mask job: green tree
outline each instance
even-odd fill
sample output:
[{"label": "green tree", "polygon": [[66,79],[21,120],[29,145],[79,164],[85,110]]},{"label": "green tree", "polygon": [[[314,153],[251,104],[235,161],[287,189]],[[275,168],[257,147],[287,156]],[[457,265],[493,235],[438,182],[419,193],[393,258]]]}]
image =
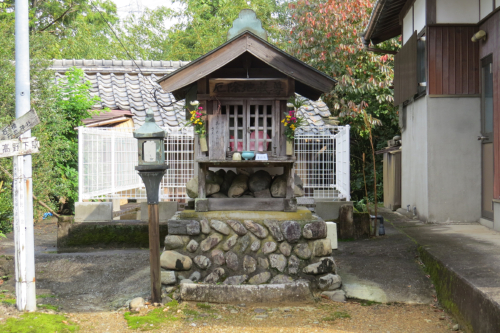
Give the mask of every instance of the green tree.
[{"label": "green tree", "polygon": [[[45,46],[43,52],[46,59],[59,58],[84,58],[88,59],[99,58],[105,58],[109,59],[117,54],[114,53],[117,49],[109,29],[108,24],[117,27],[120,22],[116,12],[116,5],[110,0],[30,0],[29,5],[29,22],[31,34],[43,39]],[[15,0],[5,0],[0,6],[0,21],[14,23],[15,9]]]},{"label": "green tree", "polygon": [[[33,128],[32,133],[40,142],[40,153],[32,155],[33,161],[33,193],[42,201],[55,210],[61,209],[60,198],[64,202],[70,202],[76,198],[77,193],[76,184],[78,178],[75,174],[77,157],[76,150],[76,132],[73,128],[81,124],[81,119],[89,116],[88,111],[94,102],[88,95],[88,85],[82,82],[83,73],[75,71],[70,72],[68,83],[61,87],[54,85],[54,72],[48,69],[51,63],[46,58],[46,40],[44,35],[32,33],[30,37],[31,79],[31,105],[38,113],[41,123]],[[6,125],[15,119],[15,80],[14,47],[14,27],[11,20],[3,18],[0,22],[0,35],[4,36],[0,41],[0,126]],[[0,181],[3,185],[0,191],[0,230],[8,233],[12,220],[12,179],[4,170],[12,175],[12,158],[2,158],[0,162]],[[40,218],[47,209],[34,201],[34,212],[35,218]]]},{"label": "green tree", "polygon": [[[365,168],[367,184],[373,184],[376,176],[373,171],[373,157],[365,166],[361,157],[363,153],[372,157],[369,136],[370,131],[374,141],[375,149],[384,147],[387,140],[391,138],[399,132],[397,111],[393,104],[393,93],[390,88],[393,78],[393,56],[376,54],[365,50],[361,38],[361,34],[369,20],[374,0],[300,0],[290,4],[295,24],[291,32],[291,38],[294,42],[289,46],[289,52],[318,69],[336,78],[338,82],[334,90],[324,96],[324,99],[336,115],[340,116],[341,124],[351,124],[351,188],[353,200],[361,200],[365,197],[363,175],[363,168]],[[364,111],[369,116],[380,120],[382,126],[368,128],[363,116]],[[397,50],[400,43],[394,39],[379,45],[382,49]],[[377,188],[382,189],[382,163],[377,163]],[[374,191],[368,191],[369,200],[374,201]],[[379,190],[376,196],[381,197],[383,191]]]},{"label": "green tree", "polygon": [[84,81],[84,73],[82,69],[72,67],[67,73],[65,77],[67,81],[62,81],[56,87],[57,91],[57,95],[56,105],[65,119],[65,126],[59,129],[57,139],[64,143],[64,150],[57,154],[63,158],[55,160],[55,172],[59,174],[59,182],[53,190],[53,194],[60,199],[60,202],[66,204],[66,209],[73,211],[74,204],[78,199],[78,134],[75,128],[79,126],[83,125],[82,120],[90,117],[95,113],[100,111],[91,111],[93,107],[100,99],[96,96],[92,97],[89,91],[91,87],[90,81]]},{"label": "green tree", "polygon": [[[57,93],[53,86],[54,78],[54,73],[46,70],[49,62],[42,59],[44,54],[44,44],[41,38],[31,38],[30,42],[31,72],[31,106],[37,110],[41,123],[33,128],[32,133],[41,143],[39,154],[33,154],[33,191],[39,199],[46,203],[54,209],[52,190],[57,182],[57,177],[54,171],[54,159],[63,158],[54,152],[64,151],[64,143],[57,140],[58,132],[65,127],[65,120],[58,111],[55,97]],[[5,125],[15,120],[15,76],[14,51],[14,28],[9,20],[0,20],[0,35],[4,36],[0,41],[0,125]],[[11,189],[12,179],[2,170],[0,174],[0,181],[3,181],[3,187],[0,193],[0,210],[8,215],[2,224],[3,230],[7,232],[12,220],[12,194]],[[0,166],[12,175],[12,158],[1,158]],[[35,216],[39,218],[46,209],[35,203]]]},{"label": "green tree", "polygon": [[[182,9],[175,11],[164,7],[153,10],[147,10],[143,15],[137,16],[133,15],[126,19],[120,35],[132,54],[137,58],[156,60],[193,60],[226,42],[228,31],[241,10],[247,8],[253,9],[262,23],[264,28],[268,31],[271,42],[283,46],[285,42],[284,36],[288,34],[287,19],[288,8],[282,1],[272,0],[255,0],[248,3],[244,0],[176,0],[175,3],[181,5]],[[179,22],[171,26],[166,25],[170,21]]]}]

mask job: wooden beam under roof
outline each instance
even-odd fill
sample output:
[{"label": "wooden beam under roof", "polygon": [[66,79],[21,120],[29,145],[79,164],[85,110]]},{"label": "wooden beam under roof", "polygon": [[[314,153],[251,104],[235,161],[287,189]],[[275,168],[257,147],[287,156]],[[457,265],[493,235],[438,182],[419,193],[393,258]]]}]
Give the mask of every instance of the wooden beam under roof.
[{"label": "wooden beam under roof", "polygon": [[336,83],[334,79],[316,70],[310,66],[273,46],[267,42],[255,36],[251,32],[246,32],[218,48],[210,52],[171,74],[164,77],[158,81],[164,91],[169,92],[179,91],[189,85],[219,69],[246,52],[251,54],[271,67],[311,88],[313,91],[328,92],[332,90]]}]

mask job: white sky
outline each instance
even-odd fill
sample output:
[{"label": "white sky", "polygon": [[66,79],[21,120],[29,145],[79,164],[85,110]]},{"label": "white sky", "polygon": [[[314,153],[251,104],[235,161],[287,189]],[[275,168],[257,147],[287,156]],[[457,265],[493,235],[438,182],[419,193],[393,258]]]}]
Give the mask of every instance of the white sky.
[{"label": "white sky", "polygon": [[125,18],[129,13],[133,13],[138,14],[142,13],[146,8],[153,9],[160,6],[179,8],[179,4],[172,5],[173,0],[111,0],[116,4],[118,13],[121,19]]}]

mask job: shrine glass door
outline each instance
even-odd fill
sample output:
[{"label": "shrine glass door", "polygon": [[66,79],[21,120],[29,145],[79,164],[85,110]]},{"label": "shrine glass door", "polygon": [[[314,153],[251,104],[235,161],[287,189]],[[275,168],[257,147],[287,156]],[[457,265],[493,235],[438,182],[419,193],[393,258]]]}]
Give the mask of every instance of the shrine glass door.
[{"label": "shrine glass door", "polygon": [[222,101],[220,105],[220,113],[227,116],[228,120],[229,138],[229,147],[230,151],[235,152],[235,151],[242,152],[246,146],[247,142],[246,131],[246,124],[247,120],[245,112],[246,112],[246,101],[240,100],[232,100],[230,101]]},{"label": "shrine glass door", "polygon": [[246,124],[247,128],[246,135],[246,143],[245,150],[249,151],[253,151],[256,153],[271,153],[273,148],[274,125],[274,105],[273,101],[261,100],[262,101],[247,100]]}]

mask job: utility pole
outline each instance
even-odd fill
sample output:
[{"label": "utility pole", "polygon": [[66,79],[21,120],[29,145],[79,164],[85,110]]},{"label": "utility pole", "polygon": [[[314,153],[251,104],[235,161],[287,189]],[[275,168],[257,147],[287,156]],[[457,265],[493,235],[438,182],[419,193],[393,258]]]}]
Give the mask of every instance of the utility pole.
[{"label": "utility pole", "polygon": [[[32,162],[31,155],[13,156],[14,177],[13,190],[14,214],[15,258],[16,302],[19,311],[36,311],[36,297],[35,274],[33,217],[32,182]],[[30,70],[29,47],[29,16],[28,0],[15,0],[15,49],[16,73],[15,78],[16,86],[15,90],[16,96],[16,118],[20,117],[30,110]],[[31,137],[31,131],[28,131],[21,136],[21,140]]]}]

